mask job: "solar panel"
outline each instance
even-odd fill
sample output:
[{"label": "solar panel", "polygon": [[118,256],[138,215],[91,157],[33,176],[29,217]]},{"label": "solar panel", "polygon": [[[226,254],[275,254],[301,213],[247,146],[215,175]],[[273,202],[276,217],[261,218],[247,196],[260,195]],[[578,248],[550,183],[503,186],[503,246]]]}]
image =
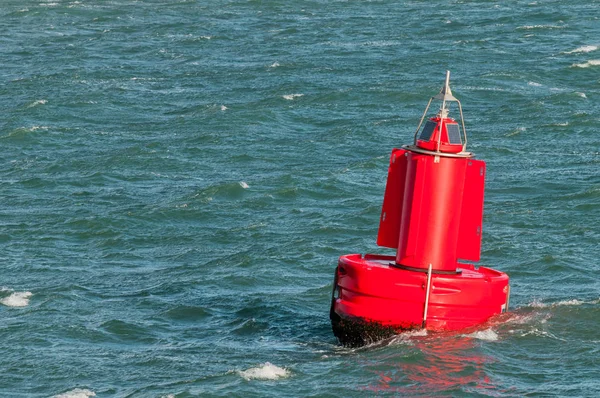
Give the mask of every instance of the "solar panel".
[{"label": "solar panel", "polygon": [[431,121],[427,121],[420,135],[419,140],[425,141],[429,141],[430,140],[435,128],[437,124],[436,123]]},{"label": "solar panel", "polygon": [[446,124],[447,131],[448,135],[448,139],[450,144],[462,144],[459,128],[458,124]]}]

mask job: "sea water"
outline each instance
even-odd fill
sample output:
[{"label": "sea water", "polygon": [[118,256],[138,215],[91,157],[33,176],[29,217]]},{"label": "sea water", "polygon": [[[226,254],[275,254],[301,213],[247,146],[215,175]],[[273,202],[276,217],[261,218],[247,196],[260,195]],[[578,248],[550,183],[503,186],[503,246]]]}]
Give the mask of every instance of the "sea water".
[{"label": "sea water", "polygon": [[[600,393],[599,333],[600,143],[600,3],[596,0],[456,1],[112,0],[4,0],[0,6],[0,184],[0,397],[169,397],[556,396],[596,396]],[[470,150],[488,163],[481,264],[506,272],[511,276],[511,311],[475,329],[452,334],[415,332],[359,349],[340,348],[333,336],[328,317],[333,272],[339,254],[391,251],[375,245],[390,150],[410,142],[429,97],[438,93],[449,69],[453,93],[462,101]]]}]

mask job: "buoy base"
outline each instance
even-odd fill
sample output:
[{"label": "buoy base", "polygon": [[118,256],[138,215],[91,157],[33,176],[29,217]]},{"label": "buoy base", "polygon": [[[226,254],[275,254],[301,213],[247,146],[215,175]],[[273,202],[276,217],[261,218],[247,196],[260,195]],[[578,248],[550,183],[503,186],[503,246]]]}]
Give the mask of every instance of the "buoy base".
[{"label": "buoy base", "polygon": [[335,273],[330,315],[334,334],[343,345],[354,347],[372,343],[404,331],[424,328],[435,331],[447,331],[458,330],[484,323],[492,316],[506,311],[509,293],[508,276],[504,273],[485,267],[476,268],[470,264],[457,264],[458,273],[452,274],[432,274],[429,292],[429,304],[426,312],[425,305],[427,297],[427,270],[417,270],[394,266],[395,257],[391,256],[350,254],[340,257]]},{"label": "buoy base", "polygon": [[333,333],[341,344],[347,347],[359,347],[370,344],[386,339],[403,332],[420,328],[421,325],[416,325],[412,328],[404,329],[383,325],[377,322],[359,318],[342,318],[336,312],[332,312],[330,318],[331,318]]}]

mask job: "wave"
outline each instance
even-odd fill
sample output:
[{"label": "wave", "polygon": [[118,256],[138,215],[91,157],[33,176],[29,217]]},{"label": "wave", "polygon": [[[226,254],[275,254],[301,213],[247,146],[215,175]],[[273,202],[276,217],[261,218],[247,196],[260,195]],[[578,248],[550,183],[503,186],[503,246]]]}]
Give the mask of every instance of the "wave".
[{"label": "wave", "polygon": [[183,305],[169,310],[163,313],[163,315],[173,320],[180,321],[198,322],[210,316],[212,314],[208,310],[202,307],[194,306],[187,306]]},{"label": "wave", "polygon": [[282,97],[287,100],[294,100],[296,98],[304,96],[304,94],[286,94],[288,95],[283,95]]},{"label": "wave", "polygon": [[577,299],[569,299],[567,300],[563,300],[553,303],[545,303],[535,300],[528,304],[529,307],[538,308],[553,308],[561,306],[579,306],[585,304],[596,304],[600,303],[600,299],[596,300],[589,301],[585,301]]},{"label": "wave", "polygon": [[268,362],[267,362],[259,366],[242,371],[238,372],[240,376],[247,380],[255,379],[264,380],[275,380],[280,378],[284,378],[289,377],[290,373],[287,369],[279,367]]},{"label": "wave", "polygon": [[1,138],[12,138],[14,137],[19,138],[26,135],[27,133],[31,133],[39,130],[44,131],[50,130],[48,126],[41,126],[33,125],[35,126],[27,127],[20,127],[12,130],[6,135]]},{"label": "wave", "polygon": [[63,393],[52,396],[51,398],[85,398],[92,397],[96,396],[95,392],[91,391],[92,390],[76,388],[72,390],[64,393]]},{"label": "wave", "polygon": [[381,340],[376,341],[361,347],[355,348],[348,348],[344,347],[340,348],[344,351],[353,352],[370,350],[372,349],[381,347],[399,345],[412,345],[414,337],[426,337],[430,335],[426,329],[415,329],[417,330],[405,331],[388,338]]},{"label": "wave", "polygon": [[37,100],[26,106],[26,108],[31,108],[39,105],[43,105],[47,103],[47,100]]},{"label": "wave", "polygon": [[229,182],[221,183],[202,188],[201,190],[192,196],[192,199],[197,199],[204,203],[212,202],[214,198],[237,199],[241,197],[246,189],[250,188],[247,182],[243,181],[237,182]]},{"label": "wave", "polygon": [[586,53],[590,52],[595,51],[598,49],[598,46],[594,45],[584,45],[586,46],[582,46],[575,49],[574,50],[565,52],[565,54],[582,53]]},{"label": "wave", "polygon": [[531,330],[523,331],[519,334],[522,337],[532,336],[539,337],[548,338],[565,342],[568,341],[542,328],[532,328]]},{"label": "wave", "polygon": [[537,24],[539,25],[528,25],[520,26],[516,29],[520,30],[524,30],[541,29],[564,29],[565,27],[566,26],[552,25],[541,25]]},{"label": "wave", "polygon": [[33,294],[28,291],[24,292],[15,292],[8,296],[0,300],[0,304],[10,307],[25,307],[29,305],[29,299]]},{"label": "wave", "polygon": [[573,64],[572,67],[583,68],[587,68],[591,66],[600,66],[600,60],[590,60],[583,63],[577,64]]},{"label": "wave", "polygon": [[475,339],[487,341],[498,341],[499,337],[499,336],[493,329],[489,328],[489,329],[482,330],[473,332],[473,333],[461,335],[464,337],[474,338]]}]

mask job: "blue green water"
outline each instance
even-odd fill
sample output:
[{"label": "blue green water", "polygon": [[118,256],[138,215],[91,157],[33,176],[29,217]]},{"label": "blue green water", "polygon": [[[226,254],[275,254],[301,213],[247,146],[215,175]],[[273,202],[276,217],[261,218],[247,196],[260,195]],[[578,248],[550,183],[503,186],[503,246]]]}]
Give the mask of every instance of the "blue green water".
[{"label": "blue green water", "polygon": [[[0,6],[0,397],[148,397],[577,396],[592,397],[600,395],[600,248],[600,106],[600,1],[461,1],[107,0],[4,0]],[[339,347],[331,332],[328,314],[333,270],[341,253],[391,253],[374,245],[390,150],[410,142],[428,98],[440,90],[446,69],[452,70],[451,87],[463,105],[471,150],[488,163],[481,263],[508,273],[511,278],[511,313],[473,331],[449,335],[414,333],[377,346],[353,350]]]}]

